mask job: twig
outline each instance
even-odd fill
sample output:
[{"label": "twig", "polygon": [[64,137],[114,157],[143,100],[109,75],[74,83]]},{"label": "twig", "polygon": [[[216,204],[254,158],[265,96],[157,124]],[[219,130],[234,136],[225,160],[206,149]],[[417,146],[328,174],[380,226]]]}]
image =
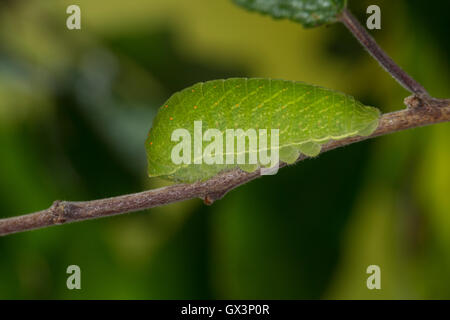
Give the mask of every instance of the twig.
[{"label": "twig", "polygon": [[[189,184],[179,184],[138,193],[98,200],[78,202],[60,201],[55,201],[51,207],[45,210],[25,215],[0,220],[0,235],[5,235],[55,225],[109,216],[142,210],[167,204],[194,198],[203,198],[208,205],[221,198],[229,191],[260,176],[259,171],[248,173],[236,169],[218,175],[206,181]],[[330,142],[322,147],[321,153],[340,147],[371,138],[392,133],[403,130],[437,123],[450,121],[450,100],[444,100],[436,99],[425,96],[415,96],[405,99],[408,109],[382,115],[378,128],[370,137],[352,137],[337,141]],[[306,156],[300,156],[298,161],[305,160]],[[282,162],[279,167],[286,166]]]},{"label": "twig", "polygon": [[395,63],[379,46],[374,39],[352,14],[346,7],[340,14],[339,19],[359,41],[368,52],[378,61],[380,65],[398,81],[402,86],[413,94],[422,95],[428,95],[427,91],[416,81]]}]

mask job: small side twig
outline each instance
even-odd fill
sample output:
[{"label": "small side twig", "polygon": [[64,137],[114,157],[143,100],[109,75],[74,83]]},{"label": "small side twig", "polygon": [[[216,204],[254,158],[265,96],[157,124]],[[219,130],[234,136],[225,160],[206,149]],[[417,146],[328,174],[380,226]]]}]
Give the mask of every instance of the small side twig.
[{"label": "small side twig", "polygon": [[[217,175],[206,181],[202,181],[191,184],[179,184],[138,193],[91,201],[76,202],[62,201],[55,201],[51,207],[45,210],[25,215],[0,220],[0,236],[55,225],[109,216],[147,209],[193,198],[202,198],[209,204],[225,195],[229,191],[260,176],[260,171],[249,173],[237,169]],[[356,136],[337,141],[331,141],[322,147],[321,153],[344,146],[371,138],[392,133],[403,130],[437,123],[450,121],[450,100],[443,100],[422,96],[415,96],[405,99],[408,109],[382,115],[379,126],[371,136],[365,137]],[[306,157],[301,155],[297,161],[303,161]],[[280,168],[286,165],[281,163]]]},{"label": "small side twig", "polygon": [[380,65],[398,81],[402,86],[413,94],[422,95],[428,95],[427,91],[416,81],[395,63],[381,48],[374,39],[346,7],[338,18],[359,41],[366,50],[378,61]]}]

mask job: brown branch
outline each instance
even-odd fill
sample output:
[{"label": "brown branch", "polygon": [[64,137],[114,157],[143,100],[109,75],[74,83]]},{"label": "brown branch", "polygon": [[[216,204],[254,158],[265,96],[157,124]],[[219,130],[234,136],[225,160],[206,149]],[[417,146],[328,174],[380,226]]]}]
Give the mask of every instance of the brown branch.
[{"label": "brown branch", "polygon": [[338,18],[359,41],[362,45],[379,63],[384,69],[406,89],[412,93],[420,95],[428,95],[427,91],[416,81],[395,63],[381,48],[367,31],[352,14],[346,7],[341,13]]},{"label": "brown branch", "polygon": [[[45,210],[25,215],[0,220],[0,235],[3,235],[72,222],[109,216],[147,209],[193,198],[203,198],[208,205],[221,198],[229,191],[260,176],[259,170],[249,173],[236,169],[218,175],[206,181],[189,184],[179,184],[138,193],[97,200],[79,202],[55,201],[51,207]],[[367,137],[352,137],[337,141],[329,142],[322,147],[321,153],[340,147],[375,137],[392,133],[403,130],[437,123],[450,121],[450,100],[442,100],[431,98],[427,96],[413,96],[405,99],[408,109],[382,115],[378,128],[372,135]],[[306,156],[300,156],[298,161],[305,160]],[[279,167],[286,166],[282,162]]]}]

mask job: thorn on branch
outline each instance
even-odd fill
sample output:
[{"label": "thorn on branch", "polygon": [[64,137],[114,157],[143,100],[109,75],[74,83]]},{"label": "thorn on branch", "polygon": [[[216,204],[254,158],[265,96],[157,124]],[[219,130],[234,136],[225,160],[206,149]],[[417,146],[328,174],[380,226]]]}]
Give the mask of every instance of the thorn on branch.
[{"label": "thorn on branch", "polygon": [[72,221],[77,220],[77,211],[80,207],[71,202],[66,201],[56,200],[49,209],[49,213],[51,217],[53,224],[63,224]]},{"label": "thorn on branch", "polygon": [[205,195],[204,199],[203,197],[204,204],[209,206],[213,204],[214,202],[223,198],[230,189],[225,189],[227,190],[212,193]]},{"label": "thorn on branch", "polygon": [[413,111],[418,114],[432,116],[430,117],[438,118],[442,116],[442,108],[448,107],[450,103],[450,99],[439,99],[431,97],[428,95],[423,94],[421,95],[413,95],[405,98],[404,103],[409,110]]},{"label": "thorn on branch", "polygon": [[404,104],[408,107],[406,108],[414,109],[423,106],[422,100],[416,95],[413,95],[409,96],[404,99]]},{"label": "thorn on branch", "polygon": [[64,202],[60,200],[55,200],[57,201],[54,201],[49,210],[53,224],[61,224],[65,222],[64,215]]}]

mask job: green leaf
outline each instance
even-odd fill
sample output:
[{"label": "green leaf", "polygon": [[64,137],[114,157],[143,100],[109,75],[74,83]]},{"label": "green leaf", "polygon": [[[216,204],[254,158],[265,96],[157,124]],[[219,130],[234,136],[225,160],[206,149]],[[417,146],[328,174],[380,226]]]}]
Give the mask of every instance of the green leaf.
[{"label": "green leaf", "polygon": [[[322,145],[331,140],[339,140],[352,136],[368,136],[378,127],[380,113],[378,109],[366,106],[357,101],[353,97],[328,89],[300,82],[255,78],[233,78],[224,80],[215,80],[196,84],[172,95],[160,109],[154,120],[146,142],[149,177],[157,176],[176,181],[189,182],[208,179],[223,171],[227,171],[237,168],[251,173],[259,168],[272,168],[280,160],[286,163],[294,163],[301,153],[311,157],[318,155]],[[269,164],[261,154],[269,151],[272,162]],[[209,161],[209,156],[214,153],[214,161]],[[272,137],[277,137],[278,142],[273,143]]]},{"label": "green leaf", "polygon": [[246,8],[252,11],[256,11],[261,13],[270,15],[275,18],[280,19],[289,19],[300,23],[305,27],[314,27],[328,23],[336,22],[336,15],[343,10],[346,4],[346,0],[232,0],[237,4]]}]

